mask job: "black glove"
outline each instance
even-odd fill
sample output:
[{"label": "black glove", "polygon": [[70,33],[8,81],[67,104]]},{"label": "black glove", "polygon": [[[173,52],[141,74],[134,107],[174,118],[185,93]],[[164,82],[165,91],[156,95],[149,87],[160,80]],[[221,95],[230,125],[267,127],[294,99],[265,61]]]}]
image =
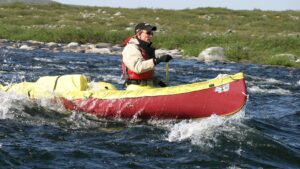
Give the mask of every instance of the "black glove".
[{"label": "black glove", "polygon": [[168,62],[172,59],[173,59],[171,55],[165,54],[167,55],[164,55],[158,58],[154,58],[153,60],[155,65],[159,64],[161,62]]},{"label": "black glove", "polygon": [[158,84],[160,87],[167,87],[167,84],[162,81],[159,81]]}]

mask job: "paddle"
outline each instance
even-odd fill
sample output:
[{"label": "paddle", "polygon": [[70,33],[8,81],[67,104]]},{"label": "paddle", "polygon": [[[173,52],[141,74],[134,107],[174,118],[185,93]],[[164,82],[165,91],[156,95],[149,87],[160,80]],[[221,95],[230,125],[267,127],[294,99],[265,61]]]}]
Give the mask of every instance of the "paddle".
[{"label": "paddle", "polygon": [[165,67],[166,71],[166,77],[165,75],[166,80],[166,84],[168,87],[169,83],[169,64],[167,61],[166,65],[166,69]]}]

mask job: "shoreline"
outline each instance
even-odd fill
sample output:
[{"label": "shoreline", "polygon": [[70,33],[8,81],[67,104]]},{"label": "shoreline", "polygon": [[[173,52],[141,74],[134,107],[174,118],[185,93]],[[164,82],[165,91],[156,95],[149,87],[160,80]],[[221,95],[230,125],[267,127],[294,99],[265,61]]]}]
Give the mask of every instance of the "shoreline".
[{"label": "shoreline", "polygon": [[[121,58],[122,52],[124,47],[119,44],[104,43],[91,44],[93,43],[80,44],[77,42],[64,43],[48,42],[44,42],[33,40],[28,40],[24,41],[16,40],[0,39],[0,49],[18,49],[26,51],[39,50],[43,50],[47,52],[51,52],[56,53],[60,52],[77,53],[95,54],[112,56],[119,55]],[[234,63],[232,61],[226,60],[226,56],[224,54],[224,48],[218,47],[211,47],[204,50],[197,56],[184,56],[180,50],[176,49],[170,49],[172,50],[167,49],[159,48],[161,49],[156,49],[155,54],[159,57],[165,54],[170,54],[173,58],[190,59],[195,59],[195,60],[207,62],[207,63],[217,61],[225,63]],[[289,66],[262,64],[257,65],[261,65],[285,67]],[[300,63],[300,59],[298,59],[293,62]],[[242,62],[234,62],[235,63],[244,63]],[[219,53],[216,56],[215,53]],[[246,63],[251,63],[250,61]]]},{"label": "shoreline", "polygon": [[[60,52],[81,53],[89,53],[103,55],[122,55],[122,52],[124,47],[120,44],[102,43],[93,44],[89,43],[84,44],[80,44],[76,42],[67,43],[43,42],[32,40],[23,41],[19,41],[4,39],[0,39],[0,48],[13,49],[18,49],[30,51],[33,50],[41,50],[55,52],[53,53]],[[156,55],[159,56],[165,54],[169,54],[176,58],[184,58],[184,56],[179,50],[175,49],[170,50],[164,49],[157,49],[156,51]]]}]

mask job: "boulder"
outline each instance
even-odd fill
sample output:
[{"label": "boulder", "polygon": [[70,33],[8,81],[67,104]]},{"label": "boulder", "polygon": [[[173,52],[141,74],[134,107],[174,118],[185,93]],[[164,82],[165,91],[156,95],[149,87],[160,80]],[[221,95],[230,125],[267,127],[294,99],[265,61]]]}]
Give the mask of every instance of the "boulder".
[{"label": "boulder", "polygon": [[45,46],[52,47],[58,47],[58,44],[54,42],[50,42],[45,44],[47,45]]},{"label": "boulder", "polygon": [[209,48],[208,48],[202,51],[198,56],[198,60],[207,62],[220,61],[224,61],[225,59],[225,49],[221,47],[211,47]]},{"label": "boulder", "polygon": [[26,42],[31,44],[34,45],[43,45],[45,43],[43,42],[32,40],[27,40]]},{"label": "boulder", "polygon": [[104,54],[111,54],[111,50],[108,48],[93,48],[86,50],[85,53],[89,53]]},{"label": "boulder", "polygon": [[97,48],[107,48],[111,47],[111,44],[109,43],[99,43],[94,46]]},{"label": "boulder", "polygon": [[112,52],[113,51],[120,51],[121,50],[122,52],[123,48],[121,45],[117,44],[111,47]]},{"label": "boulder", "polygon": [[273,54],[272,59],[281,60],[287,60],[291,62],[295,62],[296,60],[296,58],[294,54],[286,53],[282,53],[284,54],[280,54],[274,55]]},{"label": "boulder", "polygon": [[28,50],[34,50],[34,48],[30,46],[26,45],[22,45],[19,49]]},{"label": "boulder", "polygon": [[67,47],[72,47],[70,48],[74,47],[78,47],[80,45],[76,42],[72,42],[68,44]]},{"label": "boulder", "polygon": [[120,16],[121,14],[121,12],[118,12],[113,15],[117,16]]},{"label": "boulder", "polygon": [[89,44],[84,44],[80,45],[80,47],[86,50],[90,49],[95,48],[95,45],[93,44],[91,44],[87,43]]},{"label": "boulder", "polygon": [[133,29],[132,27],[126,27],[125,30],[130,31],[134,30]]},{"label": "boulder", "polygon": [[85,50],[84,49],[80,47],[75,47],[77,48],[73,47],[71,48],[66,48],[62,50],[65,52],[79,53],[85,53]]},{"label": "boulder", "polygon": [[10,41],[6,39],[0,39],[0,43],[6,43]]}]

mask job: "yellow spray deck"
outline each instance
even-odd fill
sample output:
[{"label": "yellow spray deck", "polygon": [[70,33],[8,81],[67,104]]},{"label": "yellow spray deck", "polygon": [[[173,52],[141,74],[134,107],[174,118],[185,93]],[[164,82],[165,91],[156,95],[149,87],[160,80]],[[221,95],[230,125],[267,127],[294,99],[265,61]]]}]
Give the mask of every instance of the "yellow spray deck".
[{"label": "yellow spray deck", "polygon": [[0,90],[13,93],[19,94],[26,95],[31,98],[42,98],[63,97],[69,99],[76,99],[93,97],[94,98],[105,99],[132,98],[150,96],[154,96],[171,95],[191,92],[219,86],[244,78],[243,73],[238,73],[234,75],[230,75],[218,78],[212,79],[207,81],[175,86],[168,87],[164,88],[143,87],[139,87],[135,90],[117,90],[112,84],[104,82],[100,82],[88,83],[86,76],[77,74],[73,75],[53,76],[45,76],[40,78],[35,82],[24,82],[16,84],[5,86],[0,86]]}]

